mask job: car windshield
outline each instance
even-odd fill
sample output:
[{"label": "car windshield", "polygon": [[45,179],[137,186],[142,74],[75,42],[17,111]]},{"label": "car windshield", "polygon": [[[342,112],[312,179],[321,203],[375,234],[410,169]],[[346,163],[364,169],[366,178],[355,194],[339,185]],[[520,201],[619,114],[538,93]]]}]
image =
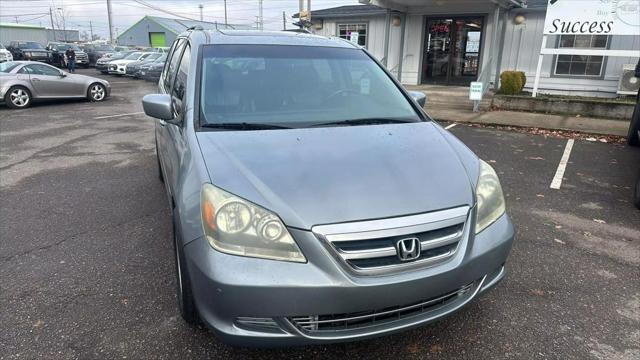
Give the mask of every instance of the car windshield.
[{"label": "car windshield", "polygon": [[44,49],[44,48],[40,43],[34,42],[19,42],[17,47],[21,49]]},{"label": "car windshield", "polygon": [[141,55],[143,53],[139,52],[135,52],[130,54],[123,59],[128,60],[134,60],[138,59]]},{"label": "car windshield", "polygon": [[167,58],[167,53],[163,53],[152,62],[157,63],[165,62]]},{"label": "car windshield", "polygon": [[0,43],[0,49],[5,49],[5,46],[4,45]]},{"label": "car windshield", "polygon": [[157,59],[163,54],[157,53],[153,53],[149,55],[143,60],[146,61],[152,61]]},{"label": "car windshield", "polygon": [[268,124],[299,127],[373,119],[383,119],[399,121],[420,121],[420,117],[398,87],[376,62],[360,49],[323,47],[264,45],[218,45],[205,47],[203,51],[201,105],[202,122],[212,124],[221,123]]},{"label": "car windshield", "polygon": [[0,72],[4,73],[8,73],[12,71],[15,68],[21,64],[17,62],[10,62],[12,61],[8,62],[0,63]]}]

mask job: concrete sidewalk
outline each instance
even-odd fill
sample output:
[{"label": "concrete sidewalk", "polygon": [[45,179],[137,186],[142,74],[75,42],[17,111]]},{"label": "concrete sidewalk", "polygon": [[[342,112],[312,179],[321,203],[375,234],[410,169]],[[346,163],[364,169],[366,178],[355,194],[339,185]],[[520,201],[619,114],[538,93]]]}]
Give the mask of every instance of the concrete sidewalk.
[{"label": "concrete sidewalk", "polygon": [[490,111],[492,93],[488,93],[481,103],[481,112],[475,114],[472,110],[473,104],[468,98],[468,87],[464,87],[429,85],[420,86],[407,86],[408,89],[421,91],[427,94],[427,100],[426,111],[436,120],[441,121],[467,123],[474,123],[490,125],[497,125],[565,130],[596,134],[626,136],[628,131],[629,121],[561,115],[507,111]]},{"label": "concrete sidewalk", "polygon": [[559,115],[504,111],[484,111],[476,113],[469,109],[461,108],[456,110],[446,109],[430,109],[427,104],[426,111],[436,120],[441,121],[467,123],[475,123],[491,125],[499,125],[523,127],[530,127],[559,130],[565,130],[596,134],[609,135],[626,136],[628,131],[629,121]]}]

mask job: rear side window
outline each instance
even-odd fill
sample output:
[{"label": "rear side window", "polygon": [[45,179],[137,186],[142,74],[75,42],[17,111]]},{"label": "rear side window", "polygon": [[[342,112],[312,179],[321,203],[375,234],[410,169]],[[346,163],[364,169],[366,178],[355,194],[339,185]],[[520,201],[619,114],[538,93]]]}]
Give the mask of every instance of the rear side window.
[{"label": "rear side window", "polygon": [[178,64],[184,43],[183,39],[176,40],[177,41],[172,54],[171,54],[164,71],[163,80],[164,88],[166,92],[171,92],[171,86]]},{"label": "rear side window", "polygon": [[26,65],[18,72],[23,73],[28,73],[34,75],[60,76],[60,71],[54,68],[45,65],[36,64]]}]

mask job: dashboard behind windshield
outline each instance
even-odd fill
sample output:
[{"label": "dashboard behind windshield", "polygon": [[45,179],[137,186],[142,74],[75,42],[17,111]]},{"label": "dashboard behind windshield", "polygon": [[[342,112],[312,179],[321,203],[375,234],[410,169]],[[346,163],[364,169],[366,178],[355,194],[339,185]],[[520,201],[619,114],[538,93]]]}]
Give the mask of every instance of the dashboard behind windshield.
[{"label": "dashboard behind windshield", "polygon": [[379,65],[360,49],[323,47],[263,45],[217,45],[204,47],[202,68],[201,115],[205,123],[262,123],[301,127],[333,122],[378,118],[421,122],[421,118],[401,91]]}]

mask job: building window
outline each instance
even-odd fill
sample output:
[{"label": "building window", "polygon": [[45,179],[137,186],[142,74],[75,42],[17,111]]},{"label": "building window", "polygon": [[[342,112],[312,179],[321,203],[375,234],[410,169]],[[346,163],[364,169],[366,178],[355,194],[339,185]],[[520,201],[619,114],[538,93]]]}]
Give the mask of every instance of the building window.
[{"label": "building window", "polygon": [[349,40],[357,38],[357,43],[358,45],[366,47],[367,39],[367,23],[358,23],[356,24],[338,24],[338,36],[344,39]]},{"label": "building window", "polygon": [[[593,77],[601,77],[603,72],[604,56],[564,55],[557,55],[554,74],[562,76]],[[608,35],[561,35],[559,39],[558,48],[572,48],[595,49],[606,49],[608,44]]]}]

